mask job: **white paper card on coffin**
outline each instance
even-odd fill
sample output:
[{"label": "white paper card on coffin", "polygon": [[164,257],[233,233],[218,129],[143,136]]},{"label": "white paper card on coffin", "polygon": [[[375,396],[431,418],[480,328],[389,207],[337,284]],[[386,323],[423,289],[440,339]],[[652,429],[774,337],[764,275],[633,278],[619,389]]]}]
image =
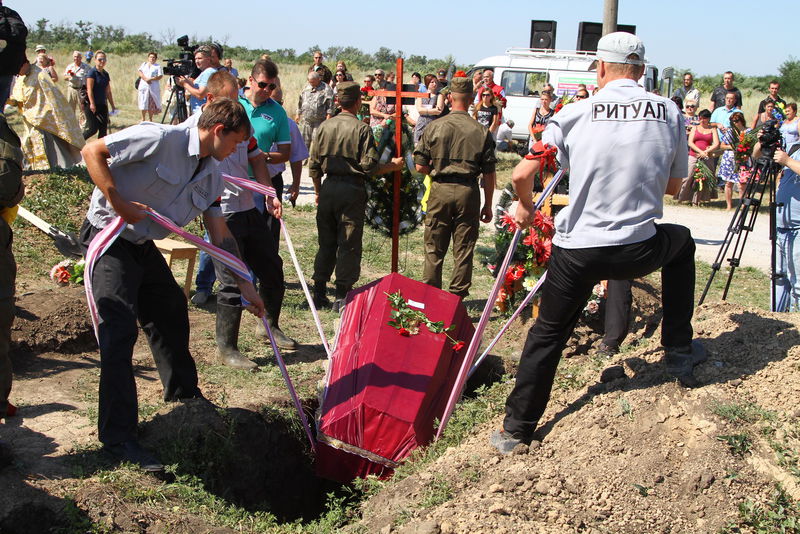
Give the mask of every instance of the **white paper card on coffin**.
[{"label": "white paper card on coffin", "polygon": [[425,304],[423,303],[408,299],[407,302],[409,306],[411,306],[424,310],[425,308]]}]

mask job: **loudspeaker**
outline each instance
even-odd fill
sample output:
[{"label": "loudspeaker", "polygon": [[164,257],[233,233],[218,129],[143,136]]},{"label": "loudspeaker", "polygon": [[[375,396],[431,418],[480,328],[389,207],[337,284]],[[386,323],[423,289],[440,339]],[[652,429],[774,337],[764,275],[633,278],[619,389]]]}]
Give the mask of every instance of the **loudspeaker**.
[{"label": "loudspeaker", "polygon": [[543,49],[554,50],[556,46],[556,33],[557,21],[536,20],[532,20],[531,23],[530,44],[530,48],[537,49]]},{"label": "loudspeaker", "polygon": [[[602,37],[602,23],[588,22],[580,22],[576,48],[577,51],[596,52],[599,39]],[[617,31],[622,31],[634,34],[636,33],[636,25],[629,25],[617,24]]]}]

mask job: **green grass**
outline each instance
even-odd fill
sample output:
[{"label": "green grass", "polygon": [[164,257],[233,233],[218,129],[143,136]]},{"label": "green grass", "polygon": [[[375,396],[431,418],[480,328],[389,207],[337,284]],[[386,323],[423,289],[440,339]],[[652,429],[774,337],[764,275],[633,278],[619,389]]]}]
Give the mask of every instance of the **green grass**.
[{"label": "green grass", "polygon": [[[765,310],[770,310],[770,280],[768,275],[760,270],[752,267],[740,267],[735,269],[734,276],[728,291],[727,301],[745,306],[759,308]],[[727,280],[729,271],[726,263],[715,275],[704,302],[713,302],[721,300],[724,287]],[[696,259],[696,272],[695,299],[699,300],[712,272],[711,264]]]},{"label": "green grass", "polygon": [[752,440],[747,433],[737,433],[739,434],[721,435],[717,436],[717,440],[718,440],[726,444],[730,452],[735,455],[742,457],[752,449]]},{"label": "green grass", "polygon": [[731,423],[738,424],[755,423],[763,420],[768,421],[775,419],[775,413],[768,411],[754,403],[749,401],[725,403],[717,401],[713,401],[711,405],[711,409],[713,413]]},{"label": "green grass", "polygon": [[734,534],[745,532],[756,534],[797,534],[800,530],[800,507],[797,502],[792,499],[780,485],[776,484],[769,501],[762,504],[749,500],[739,504],[739,516],[737,520],[730,523],[720,530],[720,534]]}]

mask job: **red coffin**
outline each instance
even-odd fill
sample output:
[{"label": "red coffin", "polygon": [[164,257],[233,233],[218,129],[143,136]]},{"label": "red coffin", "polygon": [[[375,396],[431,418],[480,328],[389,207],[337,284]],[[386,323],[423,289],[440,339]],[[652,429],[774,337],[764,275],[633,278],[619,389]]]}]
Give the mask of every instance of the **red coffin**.
[{"label": "red coffin", "polygon": [[[331,361],[317,419],[318,443],[316,465],[319,476],[343,482],[373,474],[386,478],[392,475],[395,467],[415,449],[430,442],[434,435],[434,419],[441,419],[451,389],[474,332],[473,326],[459,297],[395,273],[353,291],[348,296]],[[417,335],[405,337],[388,324],[391,310],[386,295],[399,290],[411,307],[422,310],[431,321],[444,321],[445,325],[455,324],[456,328],[449,334],[455,339],[464,341],[466,345],[456,353],[445,334],[434,334],[422,325]]]}]

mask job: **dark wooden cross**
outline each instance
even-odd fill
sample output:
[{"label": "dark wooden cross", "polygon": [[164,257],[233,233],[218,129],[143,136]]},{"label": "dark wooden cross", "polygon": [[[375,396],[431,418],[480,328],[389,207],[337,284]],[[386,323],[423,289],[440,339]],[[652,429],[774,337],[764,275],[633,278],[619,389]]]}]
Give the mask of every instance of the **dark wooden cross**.
[{"label": "dark wooden cross", "polygon": [[[418,87],[408,86],[403,86],[403,58],[398,58],[396,64],[396,86],[394,90],[374,90],[367,93],[371,96],[384,96],[388,99],[394,99],[395,107],[394,119],[395,123],[395,139],[397,156],[404,157],[402,150],[402,104],[413,104],[416,98],[428,98],[431,93],[423,93],[418,91]],[[398,271],[400,195],[400,188],[402,177],[402,171],[394,171],[392,237],[392,252],[391,269],[393,273]]]}]

